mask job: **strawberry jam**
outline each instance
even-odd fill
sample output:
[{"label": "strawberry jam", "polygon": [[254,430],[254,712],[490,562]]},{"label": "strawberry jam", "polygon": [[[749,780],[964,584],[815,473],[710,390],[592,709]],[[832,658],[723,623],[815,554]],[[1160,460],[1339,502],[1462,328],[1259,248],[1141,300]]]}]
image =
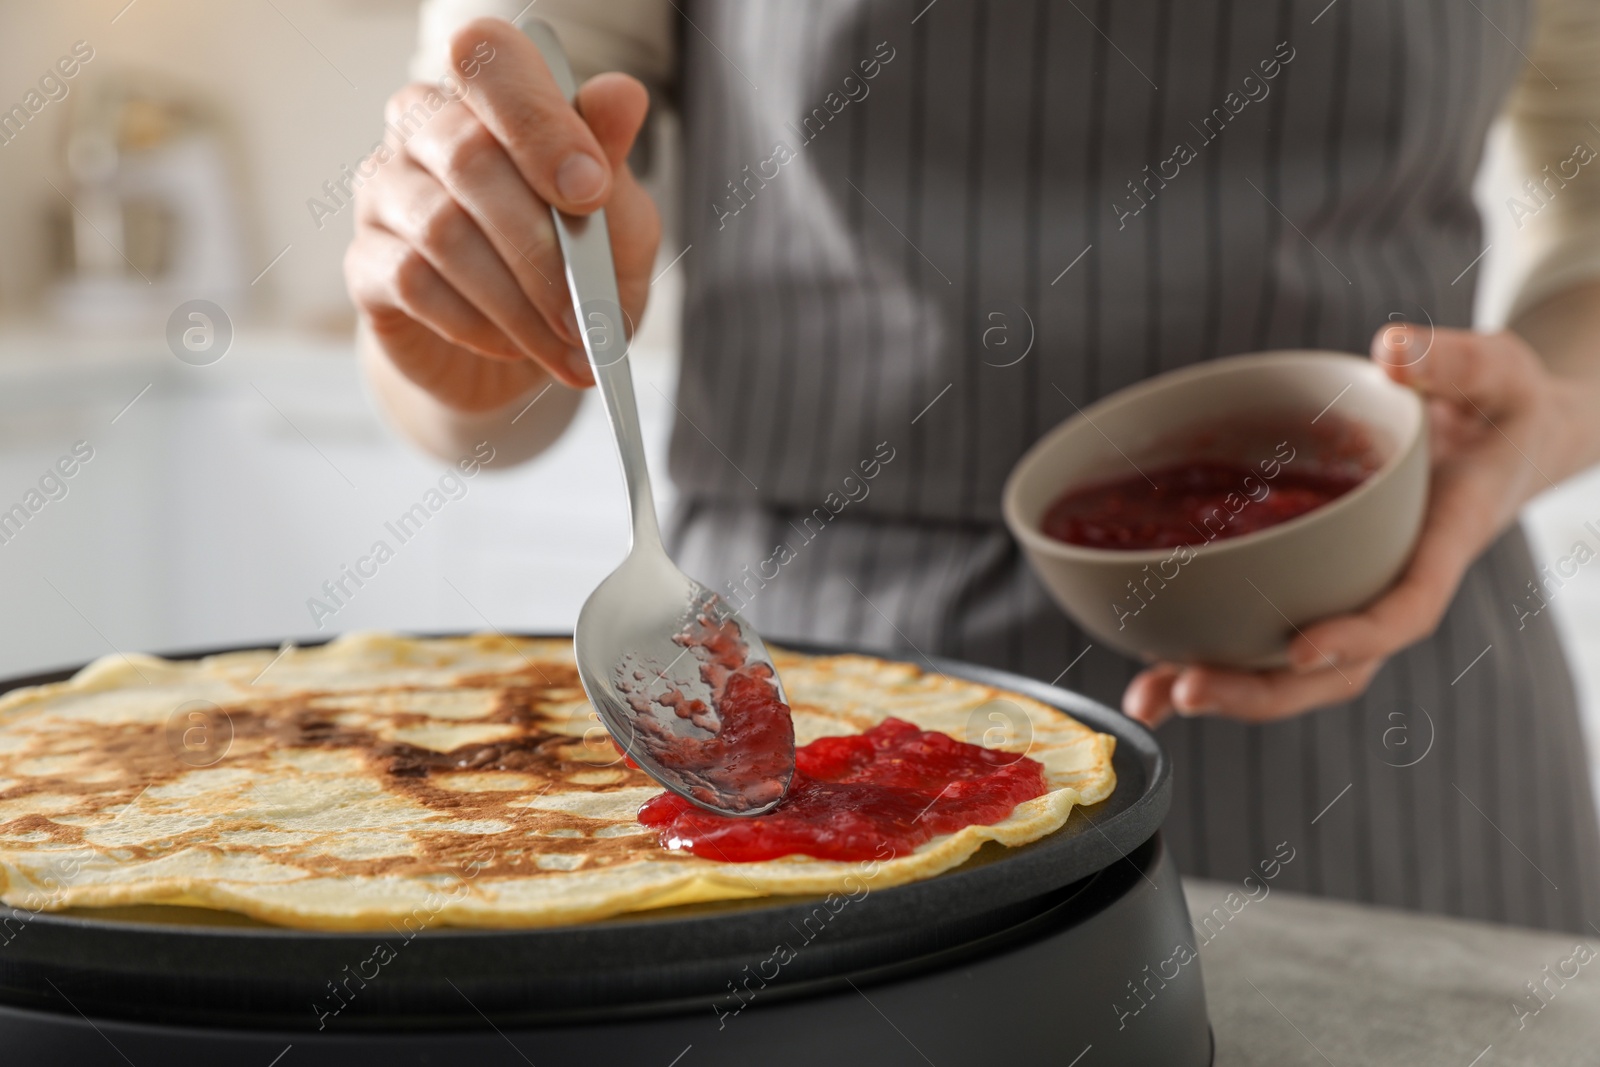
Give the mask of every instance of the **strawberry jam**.
[{"label": "strawberry jam", "polygon": [[1173,548],[1241,536],[1283,523],[1333,501],[1363,482],[1366,472],[1329,469],[1324,471],[1279,469],[1270,478],[1254,467],[1232,462],[1205,460],[1156,468],[1139,475],[1068,491],[1054,502],[1043,517],[1043,532],[1058,541],[1095,548],[1129,550]]},{"label": "strawberry jam", "polygon": [[796,769],[786,798],[770,814],[752,817],[724,817],[699,808],[671,792],[650,799],[639,812],[639,822],[658,830],[663,846],[715,860],[749,863],[798,853],[828,860],[853,861],[907,854],[934,836],[1004,820],[1018,804],[1047,792],[1043,766],[1030,758],[960,742],[943,733],[924,731],[904,721],[890,717],[862,734],[821,738],[796,750]]},{"label": "strawberry jam", "polygon": [[[698,661],[704,696],[685,693],[679,679],[664,682],[665,670],[653,672],[635,663],[618,670],[617,687],[634,711],[635,742],[656,762],[659,771],[671,775],[673,787],[684,789],[704,803],[739,810],[761,809],[777,801],[783,794],[793,758],[794,734],[789,707],[781,700],[771,667],[763,662],[748,662],[748,648],[735,621],[701,612],[674,640]],[[673,720],[685,720],[697,730],[679,733]]]}]

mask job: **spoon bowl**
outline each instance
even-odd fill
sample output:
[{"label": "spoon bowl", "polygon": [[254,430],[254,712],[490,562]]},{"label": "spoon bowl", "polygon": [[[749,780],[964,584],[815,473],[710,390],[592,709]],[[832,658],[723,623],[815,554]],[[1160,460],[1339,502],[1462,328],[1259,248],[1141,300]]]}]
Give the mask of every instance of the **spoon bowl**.
[{"label": "spoon bowl", "polygon": [[[773,809],[784,797],[795,766],[793,732],[785,712],[782,723],[755,726],[755,735],[768,743],[749,746],[751,730],[740,730],[727,713],[728,674],[767,680],[776,702],[788,703],[761,638],[713,591],[679,571],[661,550],[637,543],[633,552],[587,599],[577,622],[575,645],[580,676],[587,694],[621,750],[665,786],[701,806],[725,815],[756,815]],[[725,658],[740,664],[730,669],[718,661]]]}]

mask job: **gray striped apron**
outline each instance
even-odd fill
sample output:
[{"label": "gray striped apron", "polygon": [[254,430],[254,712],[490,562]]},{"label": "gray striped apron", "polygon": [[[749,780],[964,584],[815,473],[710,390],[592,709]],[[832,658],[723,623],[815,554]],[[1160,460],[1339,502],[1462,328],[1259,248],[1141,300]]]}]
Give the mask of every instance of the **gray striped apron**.
[{"label": "gray striped apron", "polygon": [[[1526,41],[1532,13],[1522,0],[1308,0],[1086,0],[706,1],[687,4],[682,32],[688,294],[671,473],[683,495],[671,541],[685,569],[741,602],[766,635],[972,659],[1067,685],[1115,706],[1137,664],[1089,643],[1034,582],[998,517],[1004,476],[1029,444],[1080,406],[1149,375],[1230,353],[1295,346],[1360,351],[1391,316],[1457,327],[1471,323],[1472,284],[1453,282],[1483,249],[1470,189],[1486,132],[1524,61],[1507,39]],[[1600,845],[1572,686],[1547,612],[1527,612],[1525,583],[1535,575],[1521,530],[1510,531],[1472,568],[1437,635],[1391,660],[1361,699],[1266,727],[1178,720],[1160,730],[1176,765],[1176,798],[1165,832],[1187,873],[1236,880],[1287,840],[1298,850],[1278,884],[1314,894],[1575,932],[1600,919]]]}]

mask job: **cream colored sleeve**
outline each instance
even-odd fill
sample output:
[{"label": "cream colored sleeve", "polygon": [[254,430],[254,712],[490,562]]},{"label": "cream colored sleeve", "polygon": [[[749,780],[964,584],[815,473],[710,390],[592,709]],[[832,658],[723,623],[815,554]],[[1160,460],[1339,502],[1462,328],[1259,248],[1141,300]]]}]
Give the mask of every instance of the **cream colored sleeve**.
[{"label": "cream colored sleeve", "polygon": [[410,73],[417,80],[435,81],[449,69],[448,42],[455,29],[474,18],[486,16],[514,19],[524,12],[544,18],[555,27],[579,81],[605,71],[621,71],[637,77],[658,94],[672,85],[676,69],[674,11],[669,0],[504,0],[423,0],[420,13],[418,49],[411,62]]},{"label": "cream colored sleeve", "polygon": [[1529,61],[1507,106],[1523,163],[1522,186],[1505,206],[1515,222],[1521,262],[1530,264],[1512,305],[1511,320],[1544,300],[1579,283],[1600,278],[1600,124],[1600,0],[1538,0],[1534,36],[1527,51]]}]

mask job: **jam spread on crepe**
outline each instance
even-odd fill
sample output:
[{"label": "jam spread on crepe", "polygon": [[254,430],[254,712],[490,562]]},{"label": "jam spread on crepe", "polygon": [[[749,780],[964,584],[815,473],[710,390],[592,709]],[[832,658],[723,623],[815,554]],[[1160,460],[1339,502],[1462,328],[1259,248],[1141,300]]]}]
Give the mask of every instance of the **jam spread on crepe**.
[{"label": "jam spread on crepe", "polygon": [[1204,460],[1167,466],[1110,482],[1069,490],[1054,502],[1043,517],[1043,532],[1056,540],[1089,547],[1120,550],[1175,548],[1245,535],[1291,520],[1342,496],[1365,480],[1365,473],[1281,469],[1270,482],[1263,481],[1255,468],[1235,462]]},{"label": "jam spread on crepe", "polygon": [[786,797],[770,814],[752,817],[726,817],[701,809],[671,792],[652,798],[639,812],[640,823],[658,830],[663,846],[715,860],[749,863],[798,853],[826,860],[854,861],[885,857],[884,845],[898,857],[936,836],[1004,820],[1018,804],[1048,791],[1043,765],[1024,756],[968,744],[890,717],[861,734],[823,737],[796,749],[796,769]]}]

